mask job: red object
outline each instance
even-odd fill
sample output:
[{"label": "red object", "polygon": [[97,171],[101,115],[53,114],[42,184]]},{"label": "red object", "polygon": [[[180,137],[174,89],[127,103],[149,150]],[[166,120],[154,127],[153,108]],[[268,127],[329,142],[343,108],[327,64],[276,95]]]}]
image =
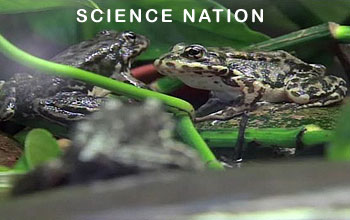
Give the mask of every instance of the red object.
[{"label": "red object", "polygon": [[[183,87],[173,92],[171,95],[185,100],[193,104],[195,107],[204,104],[208,98],[208,91],[195,89],[191,88],[187,86],[183,86]],[[157,72],[153,64],[149,64],[134,68],[131,71],[133,76],[138,79],[148,84],[162,77],[162,75]]]},{"label": "red object", "polygon": [[133,68],[131,71],[133,76],[138,79],[146,83],[150,83],[156,80],[157,79],[162,77],[162,75],[157,72],[153,64],[148,64],[139,67]]}]

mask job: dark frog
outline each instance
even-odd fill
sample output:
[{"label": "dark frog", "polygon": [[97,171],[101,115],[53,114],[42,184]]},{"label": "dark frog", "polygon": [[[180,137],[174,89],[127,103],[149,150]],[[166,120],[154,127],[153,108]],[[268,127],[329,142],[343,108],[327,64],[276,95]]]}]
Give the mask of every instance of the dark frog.
[{"label": "dark frog", "polygon": [[[1,91],[0,96],[0,118],[2,121],[14,118],[31,118],[39,116],[57,123],[65,124],[84,118],[86,114],[97,111],[104,101],[104,97],[98,97],[89,93],[94,87],[77,80],[39,73],[17,73],[6,82],[0,84]],[[130,68],[132,60],[146,49],[150,43],[144,36],[128,31],[118,33],[114,31],[102,31],[96,35],[93,39],[85,41],[70,47],[50,60],[54,62],[68,65],[109,77],[141,87],[146,87],[143,83],[134,78],[130,73]]]}]

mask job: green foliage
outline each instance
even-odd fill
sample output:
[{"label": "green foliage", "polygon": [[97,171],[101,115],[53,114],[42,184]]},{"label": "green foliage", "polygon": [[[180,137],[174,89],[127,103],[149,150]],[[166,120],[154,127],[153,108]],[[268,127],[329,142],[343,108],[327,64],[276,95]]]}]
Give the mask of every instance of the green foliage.
[{"label": "green foliage", "polygon": [[48,161],[59,157],[62,153],[59,147],[55,138],[47,130],[41,129],[32,129],[26,136],[24,143],[24,153],[20,159],[17,162],[13,170],[20,171],[28,171]]},{"label": "green foliage", "polygon": [[22,155],[15,165],[13,169],[13,170],[21,172],[22,170],[22,172],[26,172],[30,170],[30,169],[27,163],[26,159],[24,155]]},{"label": "green foliage", "polygon": [[[147,36],[151,42],[151,46],[148,51],[139,58],[144,60],[155,59],[160,55],[168,51],[170,46],[180,42],[195,43],[199,43],[210,46],[231,46],[237,48],[241,48],[270,38],[262,34],[251,30],[245,24],[236,22],[234,20],[230,23],[225,22],[215,23],[217,22],[187,23],[183,23],[183,9],[196,9],[197,20],[202,10],[202,9],[223,8],[224,7],[212,1],[208,0],[196,1],[198,0],[179,0],[175,1],[161,0],[132,0],[120,0],[118,1],[112,0],[95,1],[104,12],[108,9],[126,9],[127,12],[131,9],[142,9],[143,13],[148,9],[156,9],[159,13],[163,8],[172,9],[172,23],[161,23],[163,22],[149,23],[144,18],[142,23],[133,22],[117,23],[113,22],[109,23],[105,21],[100,23],[94,23],[90,21],[80,24],[76,20],[76,9],[63,9],[48,10],[44,12],[27,14],[22,15],[27,22],[30,29],[54,42],[63,42],[71,44],[84,39],[90,38],[99,31],[104,29],[125,30],[131,30]],[[227,21],[226,13],[221,13],[221,21]],[[28,11],[34,6],[28,7]],[[164,37],[165,30],[167,37]],[[66,7],[72,3],[67,3]],[[127,13],[126,22],[129,14]],[[213,15],[211,19],[215,20]]]},{"label": "green foliage", "polygon": [[34,168],[39,165],[52,159],[56,158],[62,154],[62,153],[55,138],[47,131],[43,129],[33,129],[27,136],[25,142],[24,154],[29,168]]},{"label": "green foliage", "polygon": [[72,7],[85,6],[95,8],[99,7],[91,0],[49,0],[51,1],[43,0],[34,0],[36,1],[30,0],[0,0],[0,12],[1,14],[8,13],[18,13],[27,12],[40,11],[58,8],[67,7]]},{"label": "green foliage", "polygon": [[336,130],[335,137],[332,141],[331,144],[328,149],[328,159],[332,160],[333,161],[350,161],[350,137],[349,133],[350,129],[350,107],[348,104],[344,109],[344,110],[339,120],[338,126]]},{"label": "green foliage", "polygon": [[2,172],[9,171],[11,168],[5,166],[1,166],[0,164],[0,172]]},{"label": "green foliage", "polygon": [[[172,9],[172,23],[161,23],[163,22],[150,23],[146,21],[139,23],[135,22],[117,23],[113,22],[109,23],[103,22],[98,24],[90,22],[84,23],[81,27],[86,37],[90,37],[99,30],[103,29],[132,30],[138,33],[144,34],[150,39],[152,44],[148,51],[141,57],[144,59],[153,59],[168,51],[170,46],[180,42],[194,43],[198,43],[210,46],[231,46],[237,48],[241,48],[250,44],[262,41],[268,39],[267,36],[251,30],[243,23],[233,22],[229,23],[225,22],[218,23],[214,22],[210,23],[207,22],[183,23],[183,9],[195,9],[197,20],[203,9],[224,8],[224,7],[212,1],[208,0],[196,1],[198,0],[179,0],[175,1],[161,0],[150,0],[146,1],[140,0],[121,0],[117,2],[112,0],[106,0],[99,3],[102,10],[120,8],[128,10],[141,8],[144,12],[152,8],[160,12],[163,8]],[[226,13],[221,13],[221,21],[227,21]],[[166,31],[166,37],[164,37],[164,31]]]}]

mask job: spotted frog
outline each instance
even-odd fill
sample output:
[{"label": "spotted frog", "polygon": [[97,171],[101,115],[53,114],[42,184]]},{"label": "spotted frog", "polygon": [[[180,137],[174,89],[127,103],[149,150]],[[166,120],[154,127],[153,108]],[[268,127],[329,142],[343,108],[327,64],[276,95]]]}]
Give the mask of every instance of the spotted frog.
[{"label": "spotted frog", "polygon": [[[45,118],[57,123],[64,124],[84,118],[86,114],[97,111],[104,101],[104,97],[99,97],[89,94],[93,87],[77,80],[39,73],[17,73],[6,82],[0,83],[0,121],[8,120],[14,117],[22,118],[41,117]],[[93,39],[88,40],[72,46],[50,60],[54,62],[68,65],[109,77],[141,87],[146,87],[143,83],[134,78],[130,73],[130,67],[132,60],[148,47],[149,42],[144,36],[136,34],[130,31],[119,32],[111,31],[102,31],[96,35]]]},{"label": "spotted frog", "polygon": [[211,90],[211,98],[202,106],[197,111],[198,120],[203,119],[228,119],[237,114],[255,107],[257,102],[263,101],[276,103],[283,102],[295,103],[298,108],[325,106],[340,102],[346,96],[347,88],[345,80],[339,77],[331,75],[325,75],[326,69],[323,65],[315,64],[309,64],[301,60],[282,50],[267,52],[249,52],[239,51],[226,47],[222,48],[212,47],[205,47],[197,44],[187,45],[181,43],[174,46],[169,53],[165,54],[155,61],[154,65],[161,74],[177,78],[189,86],[195,88],[207,90]]}]

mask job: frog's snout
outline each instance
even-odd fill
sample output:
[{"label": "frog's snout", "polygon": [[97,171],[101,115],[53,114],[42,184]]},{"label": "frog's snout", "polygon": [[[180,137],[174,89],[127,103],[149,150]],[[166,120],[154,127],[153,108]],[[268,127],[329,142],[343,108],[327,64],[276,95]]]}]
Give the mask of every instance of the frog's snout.
[{"label": "frog's snout", "polygon": [[163,65],[163,63],[164,63],[162,58],[159,58],[155,60],[153,64],[156,69],[160,74],[165,75],[167,75],[171,72],[168,72],[166,66]]},{"label": "frog's snout", "polygon": [[153,64],[155,67],[159,67],[161,62],[160,59],[156,59]]}]

